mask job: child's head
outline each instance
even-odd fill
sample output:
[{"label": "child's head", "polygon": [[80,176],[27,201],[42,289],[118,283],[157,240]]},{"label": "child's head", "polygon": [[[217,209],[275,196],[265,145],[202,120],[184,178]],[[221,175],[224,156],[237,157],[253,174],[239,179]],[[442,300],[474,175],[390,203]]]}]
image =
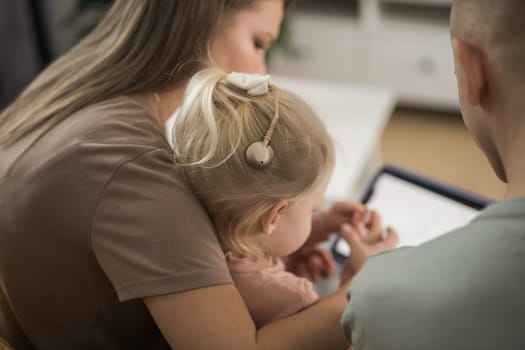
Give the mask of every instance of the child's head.
[{"label": "child's head", "polygon": [[[298,248],[309,234],[312,211],[320,204],[334,161],[334,152],[332,142],[320,120],[304,101],[297,96],[268,83],[269,91],[255,96],[237,85],[227,81],[230,76],[214,67],[200,72],[190,81],[173,133],[176,160],[199,198],[209,212],[225,250],[244,256],[254,257],[266,253],[274,255],[285,255]],[[276,121],[269,145],[273,150],[273,158],[266,168],[261,168],[251,165],[246,158],[246,149],[255,142],[262,141],[270,128],[272,121]],[[296,226],[289,233],[291,241],[276,237],[290,222]]]},{"label": "child's head", "polygon": [[509,160],[505,159],[516,146],[515,140],[525,137],[525,118],[520,117],[524,108],[523,99],[525,88],[525,0],[454,0],[451,17],[451,30],[462,114],[466,124],[480,147],[486,154],[497,175],[503,180],[508,180],[505,165]]}]

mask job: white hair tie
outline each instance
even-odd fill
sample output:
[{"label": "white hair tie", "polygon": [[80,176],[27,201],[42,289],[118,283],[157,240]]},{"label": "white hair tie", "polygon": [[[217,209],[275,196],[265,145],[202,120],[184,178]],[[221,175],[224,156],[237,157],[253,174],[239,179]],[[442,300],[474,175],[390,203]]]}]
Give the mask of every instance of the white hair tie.
[{"label": "white hair tie", "polygon": [[253,96],[259,96],[267,94],[269,90],[271,75],[252,74],[233,72],[224,77],[226,78],[223,80],[230,84],[246,91],[248,95]]}]

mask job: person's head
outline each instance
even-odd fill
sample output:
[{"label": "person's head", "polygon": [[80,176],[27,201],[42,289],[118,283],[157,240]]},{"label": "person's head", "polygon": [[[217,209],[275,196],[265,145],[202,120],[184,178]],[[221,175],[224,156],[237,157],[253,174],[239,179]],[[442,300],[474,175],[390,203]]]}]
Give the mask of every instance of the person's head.
[{"label": "person's head", "polygon": [[266,73],[266,52],[278,35],[283,15],[283,4],[287,7],[290,1],[276,0],[245,0],[236,2],[236,6],[221,16],[211,44],[211,56],[214,62],[225,71],[233,71],[249,73]]},{"label": "person's head", "polygon": [[48,67],[27,87],[16,101],[0,114],[0,145],[8,145],[34,129],[47,129],[84,107],[117,96],[168,91],[184,85],[196,72],[214,61],[228,69],[265,71],[264,52],[271,40],[277,36],[284,6],[288,4],[289,0],[167,0],[142,1],[116,0],[98,26],[72,49]]},{"label": "person's head", "polygon": [[480,147],[485,153],[500,180],[507,181],[510,159],[517,142],[525,137],[525,121],[523,97],[525,90],[525,0],[454,0],[451,16],[451,28],[461,108],[465,123]]},{"label": "person's head", "polygon": [[[230,76],[221,70],[212,68],[198,72],[190,82],[174,128],[173,139],[176,160],[197,195],[210,214],[225,250],[244,256],[256,257],[264,253],[279,256],[291,253],[305,241],[310,231],[312,213],[321,202],[334,162],[334,152],[332,142],[321,121],[302,99],[292,93],[270,84],[269,92],[256,97],[228,81]],[[275,121],[270,143],[274,155],[267,167],[261,168],[248,161],[247,149],[255,142],[262,141],[273,121]]]}]

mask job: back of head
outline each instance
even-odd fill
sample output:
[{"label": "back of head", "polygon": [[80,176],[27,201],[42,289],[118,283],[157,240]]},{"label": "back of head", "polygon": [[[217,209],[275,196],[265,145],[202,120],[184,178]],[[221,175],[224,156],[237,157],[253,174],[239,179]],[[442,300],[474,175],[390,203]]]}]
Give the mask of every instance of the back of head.
[{"label": "back of head", "polygon": [[491,59],[509,74],[525,81],[525,1],[521,0],[454,0],[451,17],[451,33],[453,37],[459,38],[471,44],[481,47]]},{"label": "back of head", "polygon": [[[260,232],[258,224],[261,216],[281,200],[293,201],[312,190],[329,170],[334,161],[334,154],[332,142],[320,120],[304,101],[294,94],[271,85],[268,93],[260,96],[251,96],[244,90],[225,81],[226,73],[214,68],[199,72],[190,82],[173,133],[176,158],[191,185],[210,214],[225,248],[245,256],[255,256],[259,253],[252,243],[254,234]],[[259,169],[250,165],[245,158],[246,149],[253,143],[262,140],[268,130],[276,112],[276,98],[279,111],[270,144],[274,152],[274,158],[267,168]]]}]

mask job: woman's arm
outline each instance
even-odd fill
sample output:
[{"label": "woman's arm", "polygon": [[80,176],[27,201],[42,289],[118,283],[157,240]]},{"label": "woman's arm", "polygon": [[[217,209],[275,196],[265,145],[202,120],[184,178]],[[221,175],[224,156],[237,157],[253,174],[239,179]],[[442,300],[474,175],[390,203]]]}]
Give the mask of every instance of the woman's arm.
[{"label": "woman's arm", "polygon": [[347,303],[344,296],[347,286],[345,283],[338,291],[305,310],[297,314],[272,323],[258,330],[256,329],[243,301],[234,285],[224,285],[205,288],[174,294],[144,299],[146,304],[157,324],[170,345],[174,349],[241,349],[245,350],[260,349],[312,350],[317,349],[346,349],[349,345],[340,327],[340,318]]},{"label": "woman's arm", "polygon": [[352,277],[356,275],[366,261],[367,249],[383,249],[394,246],[398,238],[393,231],[387,239],[382,239],[380,235],[374,232],[373,236],[378,238],[373,242],[362,242],[359,234],[348,225],[342,225],[340,234],[351,245],[352,253],[343,266],[341,274],[342,284],[337,291],[310,307],[294,315],[277,321],[257,330],[239,293],[234,285],[225,285],[203,288],[164,296],[145,298],[146,305],[171,347],[175,349],[241,349],[245,350],[260,349],[308,350],[323,349],[347,349],[349,344],[340,328],[340,319],[347,304],[345,294]]}]

